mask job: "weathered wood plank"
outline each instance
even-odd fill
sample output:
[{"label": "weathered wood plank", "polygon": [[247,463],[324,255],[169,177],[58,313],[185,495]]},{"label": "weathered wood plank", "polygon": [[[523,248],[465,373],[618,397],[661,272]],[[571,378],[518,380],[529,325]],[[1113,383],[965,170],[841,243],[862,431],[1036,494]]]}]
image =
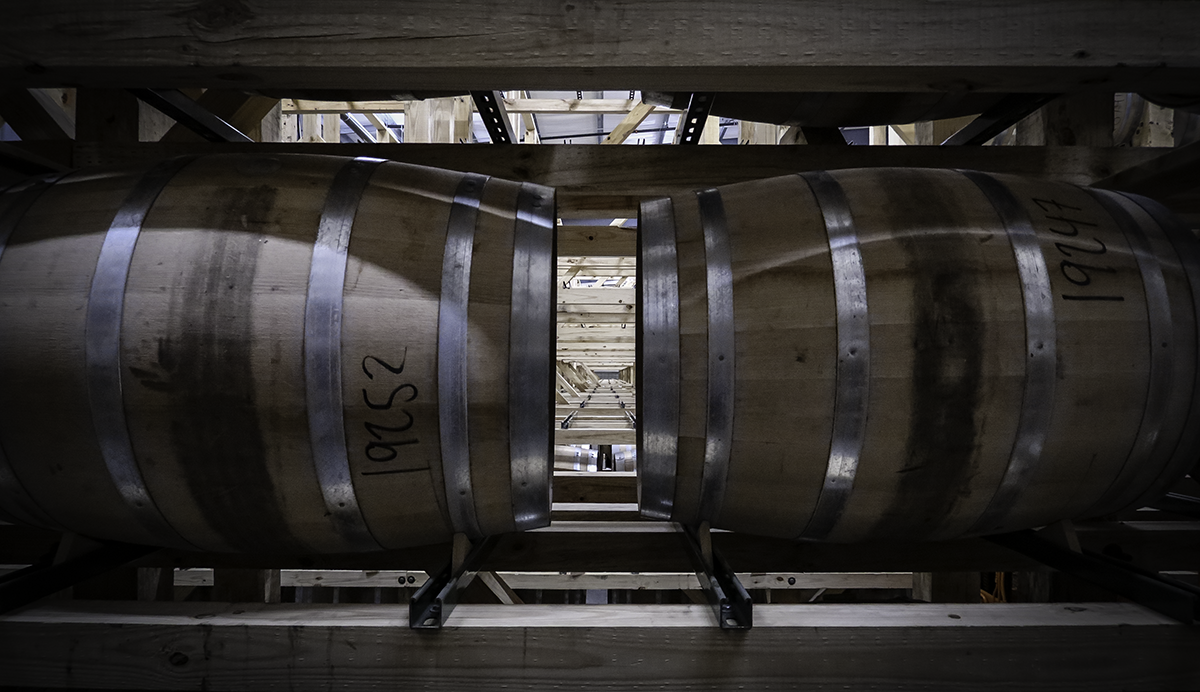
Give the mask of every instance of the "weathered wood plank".
[{"label": "weathered wood plank", "polygon": [[572,428],[564,430],[560,428],[554,430],[554,438],[555,444],[621,444],[625,445],[636,444],[636,431],[632,428]]},{"label": "weathered wood plank", "polygon": [[560,226],[556,228],[557,238],[557,252],[560,257],[573,256],[604,257],[633,257],[636,253],[637,230],[607,226]]},{"label": "weathered wood plank", "polygon": [[407,609],[404,605],[339,606],[303,605],[132,604],[74,603],[42,606],[0,619],[0,642],[7,686],[216,690],[264,688],[285,682],[290,690],[326,690],[334,686],[488,690],[560,688],[566,680],[573,689],[826,689],[830,687],[909,686],[925,689],[1190,689],[1200,685],[1200,669],[1193,664],[1200,633],[1133,605],[1096,603],[1070,609],[1056,604],[823,606],[759,606],[754,630],[737,633],[736,641],[713,625],[711,611],[705,606],[458,606],[445,629],[433,636],[406,628]]},{"label": "weathered wood plank", "polygon": [[637,487],[636,472],[579,472],[557,471],[553,475],[553,500],[560,502],[615,502],[620,503],[637,502]]},{"label": "weathered wood plank", "polygon": [[561,310],[564,305],[582,306],[589,305],[634,305],[636,301],[636,289],[630,288],[573,288],[559,290],[557,294],[557,301]]},{"label": "weathered wood plank", "polygon": [[[624,114],[631,112],[639,102],[635,100],[621,99],[552,99],[504,98],[505,111],[511,114]],[[396,113],[405,112],[407,101],[321,101],[297,99],[284,99],[282,111],[286,113]],[[681,111],[664,107],[655,107],[656,112],[677,113]]]},{"label": "weathered wood plank", "polygon": [[[700,588],[694,572],[660,573],[529,572],[507,571],[496,573],[513,589],[569,590],[576,589],[691,590]],[[757,574],[748,573],[738,574],[738,578],[746,588],[793,589],[835,588],[844,589],[910,589],[913,574],[908,572],[818,572],[810,573]],[[411,588],[420,588],[429,577],[424,572],[404,570],[281,570],[282,587],[299,587],[396,588],[402,583]],[[201,568],[174,571],[172,585],[183,587],[210,586],[214,585],[214,569]]]},{"label": "weathered wood plank", "polygon": [[201,3],[190,0],[161,0],[157,2],[44,0],[6,18],[0,37],[7,49],[0,61],[0,81],[17,86],[102,85],[129,87],[239,86],[329,89],[625,89],[631,85],[658,90],[772,90],[802,83],[811,90],[917,90],[1070,91],[1083,88],[1110,91],[1179,91],[1200,76],[1192,29],[1200,23],[1200,7],[1191,2],[1054,1],[1029,4],[990,0],[952,6],[915,0],[875,0],[849,5],[833,0],[800,3],[770,0],[740,10],[737,22],[728,21],[727,3],[672,0],[650,4],[624,0],[586,5],[548,5],[531,0],[499,4],[485,0],[366,4],[351,12],[319,0]]}]

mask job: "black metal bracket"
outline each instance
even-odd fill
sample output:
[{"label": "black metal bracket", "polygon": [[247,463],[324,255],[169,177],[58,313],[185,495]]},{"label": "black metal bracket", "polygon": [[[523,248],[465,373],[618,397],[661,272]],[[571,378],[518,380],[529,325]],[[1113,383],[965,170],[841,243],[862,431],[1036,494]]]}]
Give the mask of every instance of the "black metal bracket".
[{"label": "black metal bracket", "polygon": [[493,144],[511,144],[516,142],[516,137],[506,111],[502,94],[498,91],[472,91],[471,96],[487,130]]},{"label": "black metal bracket", "polygon": [[95,548],[56,563],[51,562],[33,565],[0,577],[0,614],[9,612],[127,564],[160,550],[156,547],[114,542],[98,544]]},{"label": "black metal bracket", "polygon": [[355,134],[361,139],[363,143],[375,143],[377,138],[373,135],[349,113],[345,113],[340,116],[341,121],[346,123]]},{"label": "black metal bracket", "polygon": [[715,98],[715,93],[709,92],[705,93],[693,93],[691,97],[687,111],[683,116],[684,122],[682,126],[679,144],[684,145],[694,145],[698,144],[710,111]]},{"label": "black metal bracket", "polygon": [[1057,98],[1060,94],[1010,94],[985,111],[965,126],[945,140],[941,145],[981,145],[1014,125],[1044,105]]},{"label": "black metal bracket", "polygon": [[175,120],[206,140],[212,142],[252,142],[252,139],[178,90],[168,89],[163,90],[138,88],[128,90],[137,98]]},{"label": "black metal bracket", "polygon": [[1076,552],[1044,537],[1032,529],[1010,533],[988,536],[987,540],[1025,555],[1054,569],[1090,582],[1185,624],[1192,624],[1200,619],[1200,588],[1181,582],[1089,550]]},{"label": "black metal bracket", "polygon": [[467,587],[474,578],[480,566],[494,547],[497,541],[495,535],[483,539],[473,545],[457,566],[454,559],[434,577],[428,580],[411,598],[409,612],[411,629],[441,629],[457,604],[459,591]]},{"label": "black metal bracket", "polygon": [[709,530],[706,524],[697,528],[682,526],[682,534],[685,548],[695,568],[697,578],[713,610],[721,630],[751,629],[753,624],[753,611],[751,598],[721,554],[712,547]]}]

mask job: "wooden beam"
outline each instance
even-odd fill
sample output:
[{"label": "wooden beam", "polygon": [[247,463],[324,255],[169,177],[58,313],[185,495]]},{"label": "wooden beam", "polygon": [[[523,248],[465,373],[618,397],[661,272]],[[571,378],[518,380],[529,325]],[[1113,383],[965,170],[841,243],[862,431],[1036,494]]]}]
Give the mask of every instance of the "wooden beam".
[{"label": "wooden beam", "polygon": [[632,428],[609,428],[605,429],[589,428],[572,428],[564,430],[559,428],[554,430],[554,438],[555,444],[618,444],[627,445],[636,444],[636,431]]},{"label": "wooden beam", "polygon": [[6,685],[35,688],[63,688],[84,683],[90,688],[182,690],[266,687],[286,673],[288,688],[302,692],[340,686],[461,690],[552,689],[569,680],[572,687],[676,690],[704,688],[795,688],[798,682],[849,688],[902,685],[926,688],[998,690],[1021,688],[1110,690],[1129,689],[1193,689],[1200,685],[1200,669],[1194,663],[1200,632],[1128,603],[1092,603],[1070,608],[1057,604],[923,604],[758,606],[753,627],[735,638],[716,627],[708,606],[549,606],[459,605],[437,637],[406,627],[407,605],[222,605],[207,603],[68,603],[41,605],[0,619],[0,650],[4,651]]},{"label": "wooden beam", "polygon": [[1112,95],[1105,93],[1085,92],[1061,96],[1020,121],[1016,129],[1016,144],[1022,146],[1113,146],[1114,110]]},{"label": "wooden beam", "polygon": [[629,137],[655,109],[655,106],[639,102],[605,138],[601,144],[623,144]]},{"label": "wooden beam", "polygon": [[633,311],[613,312],[570,312],[564,311],[557,314],[558,324],[635,324],[636,316]]},{"label": "wooden beam", "polygon": [[636,289],[630,288],[573,288],[558,290],[557,299],[561,311],[563,305],[577,306],[592,305],[615,305],[630,306],[636,304]]},{"label": "wooden beam", "polygon": [[1120,0],[1039,3],[1015,8],[1009,0],[984,0],[953,8],[920,0],[869,0],[850,7],[830,0],[797,4],[786,0],[767,0],[741,12],[737,22],[726,21],[727,5],[670,0],[648,4],[626,0],[583,7],[524,0],[498,5],[490,0],[450,0],[417,12],[406,6],[379,2],[353,12],[319,1],[201,4],[188,0],[153,2],[45,0],[7,18],[0,32],[6,50],[0,61],[0,82],[14,86],[83,85],[157,88],[228,85],[282,88],[347,89],[473,90],[488,89],[616,89],[634,84],[659,91],[773,90],[800,84],[811,90],[933,91],[962,88],[992,91],[1179,91],[1200,80],[1200,61],[1192,29],[1200,23],[1200,7],[1190,2],[1131,3]]},{"label": "wooden beam", "polygon": [[633,257],[636,253],[637,229],[621,228],[610,226],[563,226],[556,227],[558,256],[621,257]]},{"label": "wooden beam", "polygon": [[637,501],[637,484],[635,472],[589,472],[555,471],[553,475],[553,500],[561,502],[610,502],[625,503]]},{"label": "wooden beam", "polygon": [[[510,114],[625,114],[631,112],[640,102],[635,100],[615,99],[551,99],[505,98],[505,109]],[[284,99],[282,110],[286,113],[405,113],[406,101],[321,101],[294,99]],[[657,107],[656,112],[676,113],[681,111],[669,108]]]},{"label": "wooden beam", "polygon": [[[491,572],[500,578],[512,589],[572,590],[577,589],[618,589],[651,590],[699,589],[695,573],[549,572],[507,572]],[[738,574],[739,581],[748,588],[793,589],[830,588],[853,589],[907,589],[911,586],[912,572],[833,572],[800,573],[790,572],[779,574]],[[421,571],[398,570],[326,570],[290,569],[280,571],[282,587],[397,588],[401,583],[410,588],[420,588],[428,579],[428,575]],[[182,587],[210,586],[214,584],[215,569],[200,568],[174,571],[172,585]],[[139,600],[172,600],[144,598]]]}]

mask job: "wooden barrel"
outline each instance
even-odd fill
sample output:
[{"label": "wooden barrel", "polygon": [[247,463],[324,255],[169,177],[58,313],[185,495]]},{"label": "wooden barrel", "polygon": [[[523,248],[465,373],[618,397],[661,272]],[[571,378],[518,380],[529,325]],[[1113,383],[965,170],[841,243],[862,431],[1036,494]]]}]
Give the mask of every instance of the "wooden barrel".
[{"label": "wooden barrel", "polygon": [[9,190],[0,201],[0,507],[14,521],[58,527],[101,538],[217,551],[302,552],[368,551],[444,541],[453,531],[482,536],[549,523],[554,319],[554,192],[549,188],[412,165],[343,157],[215,155],[166,161],[147,170],[86,171]]},{"label": "wooden barrel", "polygon": [[639,500],[644,515],[780,537],[846,542],[882,539],[941,539],[1037,526],[1060,519],[1103,515],[1153,496],[1184,475],[1198,457],[1197,315],[1200,268],[1195,240],[1159,205],[1145,198],[1009,176],[950,170],[874,169],[801,174],[689,193],[643,203],[640,210],[639,285]]}]

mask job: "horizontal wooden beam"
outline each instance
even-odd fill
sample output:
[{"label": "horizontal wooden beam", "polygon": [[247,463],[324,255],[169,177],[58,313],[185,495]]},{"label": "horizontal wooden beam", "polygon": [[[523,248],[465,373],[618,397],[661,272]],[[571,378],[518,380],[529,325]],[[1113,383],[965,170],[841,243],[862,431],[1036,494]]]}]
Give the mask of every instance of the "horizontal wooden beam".
[{"label": "horizontal wooden beam", "polygon": [[7,685],[29,688],[71,687],[173,690],[266,688],[286,676],[288,689],[304,692],[337,686],[459,690],[554,689],[567,680],[578,689],[760,689],[898,686],[945,689],[1006,690],[1017,688],[1110,690],[1129,689],[1193,689],[1200,685],[1200,668],[1194,663],[1200,632],[1129,603],[1009,604],[758,605],[753,629],[731,635],[717,628],[708,606],[628,606],[459,605],[437,634],[407,628],[407,605],[127,603],[97,601],[49,603],[0,618],[0,641]]},{"label": "horizontal wooden beam", "polygon": [[553,500],[561,502],[616,502],[621,503],[637,501],[637,484],[635,472],[579,472],[557,471],[553,475]]},{"label": "horizontal wooden beam", "polygon": [[633,306],[636,302],[636,288],[579,288],[561,289],[556,293],[560,311],[564,305],[577,306],[602,305],[611,306],[617,305],[624,306]]},{"label": "horizontal wooden beam", "polygon": [[319,0],[203,3],[187,0],[134,3],[123,0],[43,0],[7,17],[1,29],[0,82],[14,86],[211,87],[222,85],[252,89],[449,90],[538,89],[650,89],[671,91],[808,90],[942,91],[947,90],[1064,92],[1078,90],[1182,92],[1200,80],[1200,61],[1192,29],[1200,23],[1200,7],[1190,2],[1129,3],[1122,0],[1056,1],[1014,5],[1010,0],[984,0],[950,7],[921,0],[868,0],[850,5],[832,0],[805,2],[766,0],[739,11],[737,22],[728,21],[728,3],[673,0],[651,3],[622,0],[584,5],[523,0],[500,4],[485,0],[451,0],[414,9],[405,4],[374,3],[349,11]]},{"label": "horizontal wooden beam", "polygon": [[633,325],[637,319],[633,310],[614,313],[588,312],[558,312],[557,319],[559,324],[606,324],[613,325],[626,324]]},{"label": "horizontal wooden beam", "polygon": [[557,249],[559,257],[572,256],[605,257],[631,257],[636,255],[637,229],[621,228],[610,226],[564,226],[557,227]]},{"label": "horizontal wooden beam", "polygon": [[554,438],[555,444],[582,444],[607,445],[620,444],[627,445],[636,444],[636,430],[632,428],[577,428],[563,429],[559,428],[554,430]]},{"label": "horizontal wooden beam", "polygon": [[[640,101],[621,99],[524,99],[504,98],[505,111],[510,114],[625,114],[631,112]],[[297,99],[285,99],[282,103],[282,112],[287,113],[332,114],[349,113],[404,113],[406,101],[321,101]],[[655,112],[677,113],[682,111],[657,106]]]},{"label": "horizontal wooden beam", "polygon": [[[512,589],[573,590],[578,589],[695,590],[700,588],[695,573],[542,572],[502,571],[497,573]],[[817,573],[739,574],[738,578],[746,588],[790,590],[824,588],[853,589],[911,589],[912,572],[815,572]],[[411,588],[420,588],[428,579],[428,575],[422,571],[399,570],[325,570],[289,569],[280,571],[280,584],[284,587],[396,588],[402,585]],[[173,585],[186,587],[213,586],[215,572],[208,567],[174,571]]]}]

